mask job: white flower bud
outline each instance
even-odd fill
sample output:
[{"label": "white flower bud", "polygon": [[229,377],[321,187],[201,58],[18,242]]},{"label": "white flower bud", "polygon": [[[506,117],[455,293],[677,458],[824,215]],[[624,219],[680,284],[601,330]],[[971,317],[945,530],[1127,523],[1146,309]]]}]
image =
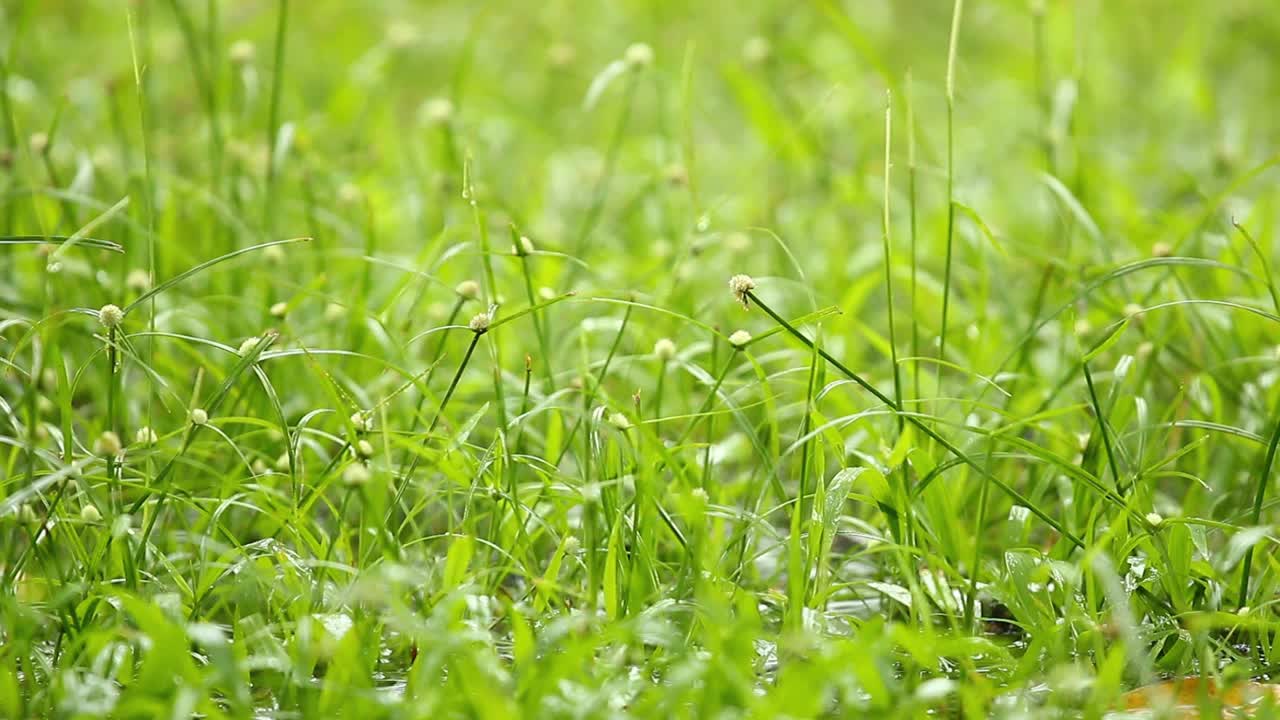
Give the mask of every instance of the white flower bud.
[{"label": "white flower bud", "polygon": [[451,121],[455,111],[453,103],[448,98],[433,98],[426,101],[421,108],[421,116],[426,123],[434,125],[444,125]]},{"label": "white flower bud", "polygon": [[356,462],[347,466],[342,475],[342,482],[346,485],[352,487],[366,485],[371,478],[371,474],[368,468],[361,462]]},{"label": "white flower bud", "polygon": [[117,433],[110,431],[105,431],[94,441],[94,454],[105,457],[113,457],[122,451],[122,443]]},{"label": "white flower bud", "polygon": [[741,349],[751,341],[752,337],[748,331],[744,330],[738,330],[731,334],[728,339],[730,344],[736,348]]},{"label": "white flower bud", "polygon": [[1150,512],[1145,515],[1147,522],[1154,527],[1158,527],[1164,522],[1164,518],[1158,513],[1154,512]]},{"label": "white flower bud", "polygon": [[157,444],[158,440],[157,432],[148,426],[142,426],[135,433],[135,443],[146,446]]},{"label": "white flower bud", "polygon": [[108,304],[103,306],[98,312],[98,317],[101,324],[106,328],[110,329],[118,327],[124,319],[124,313],[122,309],[116,305],[112,304]]},{"label": "white flower bud", "polygon": [[1169,243],[1163,242],[1156,242],[1151,249],[1151,253],[1153,257],[1161,258],[1170,256],[1174,250]]},{"label": "white flower bud", "polygon": [[80,518],[82,522],[92,524],[100,522],[102,520],[102,516],[100,512],[95,506],[90,504],[83,507],[80,513]]},{"label": "white flower bud", "polygon": [[357,411],[350,416],[350,421],[354,428],[359,432],[367,432],[373,428],[372,418],[364,413]]},{"label": "white flower bud", "polygon": [[473,280],[466,280],[459,283],[455,288],[455,292],[459,297],[470,300],[478,298],[481,291],[480,284]]},{"label": "white flower bud", "polygon": [[654,355],[660,360],[664,362],[669,361],[675,357],[677,350],[675,343],[668,338],[661,338],[655,344],[653,350]]},{"label": "white flower bud", "polygon": [[478,334],[486,332],[490,326],[491,320],[490,316],[486,313],[479,313],[472,318],[468,325],[470,329]]},{"label": "white flower bud", "polygon": [[749,275],[742,274],[732,276],[729,282],[729,286],[736,300],[742,304],[745,308],[749,307],[749,298],[748,294],[756,288],[756,283]]},{"label": "white flower bud", "polygon": [[198,408],[194,408],[189,411],[189,419],[192,424],[196,426],[202,426],[208,423],[209,419],[208,413],[204,409]]},{"label": "white flower bud", "polygon": [[356,443],[355,449],[360,457],[367,458],[371,458],[375,452],[374,446],[368,440],[362,439]]},{"label": "white flower bud", "polygon": [[254,60],[256,53],[256,48],[252,42],[245,40],[239,40],[231,45],[228,54],[230,60],[233,64],[240,65],[246,65],[250,63]]},{"label": "white flower bud", "polygon": [[654,60],[654,51],[647,43],[634,43],[627,48],[625,52],[624,58],[627,65],[634,69],[646,67],[652,64]]},{"label": "white flower bud", "polygon": [[150,274],[145,269],[139,268],[131,269],[126,278],[126,285],[129,289],[139,293],[144,292],[151,287],[151,283]]},{"label": "white flower bud", "polygon": [[270,315],[277,318],[282,318],[287,314],[288,306],[286,302],[277,302],[270,306],[269,311]]}]

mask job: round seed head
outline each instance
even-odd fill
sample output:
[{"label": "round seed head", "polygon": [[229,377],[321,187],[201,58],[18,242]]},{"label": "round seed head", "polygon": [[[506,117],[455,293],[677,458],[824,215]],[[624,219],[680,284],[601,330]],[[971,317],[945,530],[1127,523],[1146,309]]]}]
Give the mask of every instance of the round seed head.
[{"label": "round seed head", "polygon": [[646,67],[652,64],[654,60],[654,51],[647,43],[634,43],[626,49],[624,58],[627,65],[634,69],[638,69]]},{"label": "round seed head", "polygon": [[539,288],[538,293],[539,297],[544,300],[551,300],[555,298],[556,294],[555,290],[546,286]]},{"label": "round seed head", "polygon": [[189,419],[192,424],[196,426],[202,426],[208,423],[209,419],[208,413],[203,408],[194,408],[189,411]]},{"label": "round seed head", "polygon": [[1149,512],[1145,517],[1148,523],[1154,527],[1158,527],[1164,522],[1164,518],[1158,513],[1154,512]]},{"label": "round seed head", "polygon": [[276,265],[282,264],[286,258],[284,249],[278,245],[273,245],[263,249],[263,256],[266,261],[271,264]]},{"label": "round seed head", "polygon": [[135,442],[140,445],[149,446],[158,443],[158,436],[154,429],[147,426],[143,426],[138,429],[135,434]]},{"label": "round seed head", "polygon": [[630,421],[623,413],[617,412],[619,413],[614,413],[609,416],[609,421],[612,425],[620,430],[629,430],[632,426]]},{"label": "round seed head", "polygon": [[324,313],[324,317],[326,320],[331,322],[339,320],[345,317],[347,310],[343,305],[336,303],[329,303],[326,307]]},{"label": "round seed head", "polygon": [[103,306],[98,312],[98,317],[101,324],[106,328],[111,329],[119,326],[123,320],[124,314],[121,308],[113,304],[108,304]]},{"label": "round seed head", "polygon": [[664,362],[669,361],[675,357],[677,350],[675,343],[668,338],[661,338],[655,344],[653,350],[654,355],[660,360]]},{"label": "round seed head", "polygon": [[287,314],[288,306],[286,302],[277,302],[270,306],[269,311],[270,315],[277,318],[282,318]]},{"label": "round seed head", "polygon": [[372,429],[372,418],[364,413],[357,411],[350,416],[350,421],[354,428],[359,432],[367,432]]},{"label": "round seed head", "polygon": [[737,330],[729,336],[729,343],[738,349],[741,349],[751,341],[752,337],[748,331],[744,330]]},{"label": "round seed head", "polygon": [[1169,256],[1172,254],[1173,250],[1170,244],[1165,242],[1157,242],[1152,246],[1151,251],[1152,256],[1160,258]]},{"label": "round seed head", "polygon": [[473,280],[466,280],[459,283],[455,288],[455,292],[460,298],[471,300],[479,297],[481,289],[479,283]]},{"label": "round seed head", "polygon": [[139,293],[148,290],[151,286],[150,274],[145,269],[139,268],[135,268],[129,272],[126,278],[126,285],[129,289]]},{"label": "round seed head", "polygon": [[356,444],[356,450],[359,455],[364,458],[369,458],[373,456],[375,451],[374,446],[367,440],[361,439]]},{"label": "round seed head", "polygon": [[488,313],[479,313],[470,320],[468,327],[475,333],[480,334],[487,331],[491,323],[491,319]]},{"label": "round seed head", "polygon": [[290,460],[287,452],[281,454],[276,460],[273,465],[274,469],[279,472],[288,472],[290,468]]},{"label": "round seed head", "polygon": [[528,255],[534,253],[536,249],[533,242],[526,236],[521,236],[517,245],[513,247],[513,254],[521,256]]},{"label": "round seed head", "polygon": [[102,520],[102,516],[99,510],[93,505],[85,505],[80,512],[80,518],[83,522],[92,524],[100,522]]},{"label": "round seed head", "polygon": [[260,338],[255,336],[245,339],[240,345],[237,352],[240,356],[245,356],[253,352],[260,341]]},{"label": "round seed head", "polygon": [[264,460],[259,458],[252,461],[251,468],[255,476],[265,475],[268,471],[268,467]]},{"label": "round seed head", "polygon": [[1140,320],[1144,314],[1144,310],[1142,306],[1136,303],[1129,303],[1124,306],[1123,312],[1126,317],[1136,320]]},{"label": "round seed head", "polygon": [[356,462],[347,466],[342,475],[342,480],[345,485],[354,487],[366,485],[371,478],[371,474],[368,468],[361,462]]},{"label": "round seed head", "polygon": [[576,536],[570,536],[565,538],[563,542],[564,554],[567,555],[575,555],[580,550],[581,544],[579,540]]},{"label": "round seed head", "polygon": [[112,431],[104,431],[94,442],[94,453],[104,457],[117,455],[122,449],[122,444],[118,435]]},{"label": "round seed head", "polygon": [[742,274],[732,276],[729,282],[729,286],[736,300],[742,304],[744,308],[749,308],[749,293],[756,288],[756,283],[749,275]]}]

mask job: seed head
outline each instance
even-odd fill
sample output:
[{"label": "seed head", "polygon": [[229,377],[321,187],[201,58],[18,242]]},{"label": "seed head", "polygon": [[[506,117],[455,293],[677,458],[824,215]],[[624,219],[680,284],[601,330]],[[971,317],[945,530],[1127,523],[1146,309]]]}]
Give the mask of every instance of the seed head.
[{"label": "seed head", "polygon": [[345,485],[353,487],[366,485],[371,478],[371,474],[368,468],[361,462],[356,462],[347,466],[342,475],[342,480]]},{"label": "seed head", "polygon": [[350,416],[350,422],[358,432],[367,432],[371,430],[373,425],[371,416],[365,414],[365,413],[357,411]]},{"label": "seed head", "polygon": [[460,298],[471,300],[479,297],[481,289],[479,283],[473,280],[466,280],[459,283],[455,288],[455,292]]},{"label": "seed head", "polygon": [[37,523],[41,520],[32,507],[28,504],[23,503],[21,506],[19,512],[19,517],[22,522],[29,524]]},{"label": "seed head", "polygon": [[1141,320],[1144,314],[1144,310],[1142,306],[1136,303],[1129,303],[1124,306],[1123,310],[1124,314],[1127,318],[1131,318],[1135,320]]},{"label": "seed head", "polygon": [[158,443],[158,436],[154,429],[147,426],[143,426],[138,429],[135,434],[135,442],[140,445],[149,446]]},{"label": "seed head", "polygon": [[245,339],[240,345],[237,351],[239,355],[246,356],[253,352],[260,341],[260,338],[255,336]]},{"label": "seed head", "polygon": [[565,538],[563,542],[564,554],[567,555],[575,555],[580,550],[581,544],[579,540],[576,536],[570,536]]},{"label": "seed head", "polygon": [[1172,254],[1173,250],[1170,244],[1165,242],[1156,242],[1151,249],[1151,253],[1153,257],[1161,258],[1170,256]]},{"label": "seed head", "polygon": [[1164,522],[1164,518],[1158,513],[1154,512],[1149,512],[1145,517],[1148,523],[1154,527],[1158,527]]},{"label": "seed head", "polygon": [[120,453],[122,449],[122,444],[118,435],[112,431],[105,431],[94,441],[94,450],[95,454],[105,457],[114,456]]},{"label": "seed head", "polygon": [[729,343],[737,349],[741,349],[751,341],[752,337],[748,331],[744,330],[737,330],[729,336]]},{"label": "seed head", "polygon": [[266,261],[271,264],[276,265],[282,264],[286,258],[284,249],[278,245],[273,245],[266,247],[263,251],[263,256]]},{"label": "seed head", "polygon": [[512,254],[519,256],[524,256],[534,253],[536,248],[531,240],[526,236],[520,236],[518,244],[512,246]]},{"label": "seed head", "polygon": [[627,65],[634,69],[640,69],[648,66],[652,64],[654,60],[654,51],[647,43],[634,43],[626,49],[624,58]]},{"label": "seed head", "polygon": [[131,290],[138,292],[144,292],[151,287],[150,275],[145,269],[139,268],[135,268],[129,272],[126,278],[126,286]]},{"label": "seed head", "polygon": [[83,507],[80,513],[80,517],[81,521],[91,524],[97,523],[102,520],[102,516],[100,512],[95,506],[90,504]]},{"label": "seed head", "polygon": [[544,286],[538,289],[538,296],[544,300],[553,300],[556,296],[556,291],[550,287]]},{"label": "seed head", "polygon": [[375,452],[374,446],[367,440],[362,439],[357,442],[355,447],[358,455],[364,458],[371,458]]},{"label": "seed head", "polygon": [[287,314],[288,306],[286,302],[277,302],[270,306],[269,311],[270,315],[277,318],[282,318]]},{"label": "seed head", "polygon": [[124,313],[121,308],[113,304],[108,304],[103,306],[98,312],[98,318],[103,327],[110,329],[118,327],[124,319]]},{"label": "seed head", "polygon": [[632,424],[628,418],[623,413],[617,412],[619,413],[614,413],[609,416],[609,422],[614,426],[620,430],[627,430],[631,428]]},{"label": "seed head", "polygon": [[749,275],[742,274],[732,276],[729,282],[729,286],[736,300],[742,304],[744,308],[749,308],[749,293],[756,288],[756,283]]},{"label": "seed head", "polygon": [[192,424],[196,426],[202,426],[207,424],[209,420],[208,412],[201,408],[194,408],[189,411],[189,419]]},{"label": "seed head", "polygon": [[250,63],[254,60],[256,53],[256,48],[252,42],[245,40],[239,40],[231,45],[228,53],[230,61],[234,64],[239,65],[246,65]]},{"label": "seed head", "polygon": [[478,313],[470,321],[468,326],[474,333],[481,334],[486,333],[491,323],[491,319],[488,313]]},{"label": "seed head", "polygon": [[290,459],[287,452],[281,454],[276,460],[273,465],[274,469],[279,472],[288,472],[290,468]]},{"label": "seed head", "polygon": [[675,357],[677,350],[675,343],[668,338],[661,338],[655,344],[653,350],[654,355],[660,360],[664,362],[669,361]]}]

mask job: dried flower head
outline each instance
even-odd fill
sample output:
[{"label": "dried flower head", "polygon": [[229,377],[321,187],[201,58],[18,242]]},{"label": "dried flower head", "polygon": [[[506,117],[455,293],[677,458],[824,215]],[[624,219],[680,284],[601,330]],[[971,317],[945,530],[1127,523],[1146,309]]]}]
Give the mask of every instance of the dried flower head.
[{"label": "dried flower head", "polygon": [[189,419],[192,424],[196,426],[202,426],[207,424],[209,420],[208,412],[201,408],[194,408],[189,411]]},{"label": "dried flower head", "polygon": [[492,319],[488,313],[478,313],[469,322],[468,326],[474,333],[481,334],[488,331]]},{"label": "dried flower head", "polygon": [[624,57],[625,63],[630,67],[634,69],[638,69],[646,67],[652,64],[654,60],[654,52],[651,46],[645,43],[634,43],[626,49]]},{"label": "dried flower head", "polygon": [[731,334],[728,339],[730,344],[736,348],[741,349],[744,347],[751,341],[752,337],[748,331],[744,330],[738,330]]},{"label": "dried flower head", "polygon": [[654,355],[660,360],[664,362],[669,361],[675,357],[677,350],[675,343],[670,338],[661,338],[655,344],[653,350]]},{"label": "dried flower head", "polygon": [[94,443],[94,453],[100,456],[107,457],[113,457],[121,452],[122,448],[122,443],[117,433],[110,431],[105,431],[98,436]]},{"label": "dried flower head", "polygon": [[124,313],[122,309],[116,305],[112,304],[108,304],[103,306],[98,312],[98,318],[103,327],[110,329],[118,327],[124,319]]},{"label": "dried flower head", "polygon": [[479,283],[473,280],[466,280],[459,283],[455,288],[455,293],[460,297],[464,299],[475,299],[479,297],[481,289]]},{"label": "dried flower head", "polygon": [[744,274],[733,275],[729,281],[729,286],[736,300],[742,304],[744,308],[749,308],[749,293],[756,288],[756,284],[753,278]]},{"label": "dried flower head", "polygon": [[356,462],[347,466],[342,475],[342,480],[345,485],[354,487],[367,484],[371,477],[371,473],[366,465],[362,462]]}]

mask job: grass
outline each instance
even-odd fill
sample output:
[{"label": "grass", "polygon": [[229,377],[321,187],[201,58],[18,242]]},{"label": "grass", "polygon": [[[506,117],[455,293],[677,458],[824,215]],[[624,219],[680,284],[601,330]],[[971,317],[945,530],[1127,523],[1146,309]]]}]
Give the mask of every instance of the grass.
[{"label": "grass", "polygon": [[1260,3],[827,2],[772,8],[768,3],[332,4],[171,2],[6,3],[0,14],[0,319],[0,718],[187,717],[1173,717],[1126,692],[1178,680],[1202,717],[1240,709],[1238,686],[1269,687],[1277,666],[1276,450],[1280,447],[1275,226],[1280,218],[1269,55],[1280,38],[1280,12]]}]

